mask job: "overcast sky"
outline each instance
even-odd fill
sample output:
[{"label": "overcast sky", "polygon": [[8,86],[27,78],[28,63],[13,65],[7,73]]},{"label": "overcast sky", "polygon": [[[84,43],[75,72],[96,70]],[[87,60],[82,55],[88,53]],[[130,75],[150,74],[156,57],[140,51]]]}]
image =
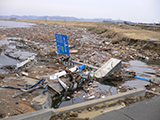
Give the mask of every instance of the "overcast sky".
[{"label": "overcast sky", "polygon": [[160,0],[0,0],[0,15],[24,15],[51,16],[57,16],[57,15],[61,16],[65,16],[81,18],[110,18],[116,20],[120,19],[135,22],[160,22]]}]

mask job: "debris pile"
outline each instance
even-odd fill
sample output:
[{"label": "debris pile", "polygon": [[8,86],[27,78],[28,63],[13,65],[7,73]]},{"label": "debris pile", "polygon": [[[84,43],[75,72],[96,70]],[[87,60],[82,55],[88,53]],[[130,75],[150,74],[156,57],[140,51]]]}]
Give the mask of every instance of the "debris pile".
[{"label": "debris pile", "polygon": [[[10,112],[6,113],[4,109],[3,113],[7,116],[15,114],[24,113],[40,109],[51,108],[51,107],[58,108],[63,101],[67,101],[71,100],[76,103],[76,98],[82,101],[81,102],[89,100],[103,98],[115,94],[132,90],[138,88],[122,85],[124,82],[130,79],[142,79],[150,82],[154,82],[154,80],[142,77],[149,77],[136,74],[136,72],[125,69],[124,68],[129,66],[121,62],[138,59],[155,60],[159,60],[160,56],[154,53],[137,49],[139,45],[127,46],[127,42],[122,41],[117,44],[112,42],[112,40],[108,38],[102,38],[97,34],[92,34],[85,28],[68,27],[48,25],[44,25],[40,24],[29,28],[12,28],[0,29],[0,33],[7,38],[4,40],[6,44],[1,45],[0,56],[4,56],[11,59],[15,59],[15,63],[12,65],[6,65],[0,66],[0,70],[4,70],[8,72],[4,74],[0,74],[0,94],[8,94],[6,100],[8,96],[8,98],[13,100],[12,104],[17,105],[11,108],[10,107]],[[60,34],[67,35],[68,39],[70,55],[62,55],[57,52],[57,42],[54,34]],[[105,88],[101,87],[103,82],[108,82],[108,86]],[[69,117],[75,117],[78,115],[74,113],[70,113]],[[12,114],[7,115],[16,109],[17,111]],[[1,98],[0,103],[6,101]],[[4,103],[0,108],[2,110],[5,104]],[[157,71],[156,77],[158,77],[159,73]],[[30,109],[29,106],[31,106],[35,109]],[[9,95],[7,90],[11,90],[10,91]],[[60,50],[64,50],[62,46]],[[158,88],[155,89],[158,91]],[[9,107],[6,109],[9,110]],[[23,103],[25,100],[25,104]]]}]

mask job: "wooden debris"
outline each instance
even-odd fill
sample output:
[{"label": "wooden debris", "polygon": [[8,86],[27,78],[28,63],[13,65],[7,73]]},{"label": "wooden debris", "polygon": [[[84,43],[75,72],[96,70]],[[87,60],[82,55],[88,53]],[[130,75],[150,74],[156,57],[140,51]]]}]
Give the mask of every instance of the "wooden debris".
[{"label": "wooden debris", "polygon": [[160,67],[154,66],[146,66],[143,68],[147,68],[158,69]]},{"label": "wooden debris", "polygon": [[23,71],[22,73],[21,71],[22,75],[26,76],[30,75],[29,74]]},{"label": "wooden debris", "polygon": [[72,54],[74,54],[78,53],[78,50],[70,50],[71,55]]},{"label": "wooden debris", "polygon": [[94,52],[90,54],[89,57],[90,57],[96,54],[96,52]]},{"label": "wooden debris", "polygon": [[36,110],[26,104],[23,103],[16,106],[18,107],[14,108],[21,113],[23,114],[24,113],[32,112]]},{"label": "wooden debris", "polygon": [[95,98],[95,95],[91,95],[93,96],[89,96],[87,99],[87,100],[91,100]]},{"label": "wooden debris", "polygon": [[98,87],[98,85],[92,85],[93,88]]}]

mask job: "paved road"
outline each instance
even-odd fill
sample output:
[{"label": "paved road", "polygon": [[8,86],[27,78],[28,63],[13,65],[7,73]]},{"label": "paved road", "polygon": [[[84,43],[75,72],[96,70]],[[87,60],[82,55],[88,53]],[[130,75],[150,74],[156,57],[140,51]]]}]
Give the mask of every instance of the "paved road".
[{"label": "paved road", "polygon": [[131,105],[132,106],[128,106],[122,109],[113,111],[106,113],[103,114],[92,119],[93,120],[160,120],[160,95],[159,97],[155,97],[151,99],[146,101],[142,101]]}]

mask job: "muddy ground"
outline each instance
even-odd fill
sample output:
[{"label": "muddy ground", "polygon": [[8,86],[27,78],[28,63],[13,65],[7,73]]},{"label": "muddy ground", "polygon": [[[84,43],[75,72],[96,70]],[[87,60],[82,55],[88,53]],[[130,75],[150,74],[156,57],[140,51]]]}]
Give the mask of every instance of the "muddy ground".
[{"label": "muddy ground", "polygon": [[[33,99],[36,95],[33,93],[27,93],[22,95],[22,96],[14,98],[11,96],[22,91],[19,90],[0,88],[1,89],[0,92],[0,112],[1,110],[0,114],[0,118],[16,115],[21,114],[26,112],[24,112],[19,110],[18,107],[22,103],[27,105],[30,106],[32,102],[32,97]],[[16,85],[19,84],[24,84],[26,83],[23,79],[15,77],[12,75],[10,76],[9,74],[8,78],[9,76],[11,77],[9,81],[7,82],[5,82],[1,80],[0,81],[1,86],[3,84],[14,87],[20,87]]]},{"label": "muddy ground", "polygon": [[[16,37],[21,38],[13,40],[11,39],[7,42],[15,41],[14,45],[18,46],[14,49],[11,47],[10,49],[9,45],[13,45],[13,43],[6,45],[1,45],[1,53],[9,55],[13,53],[13,58],[20,62],[25,60],[21,58],[23,55],[15,53],[14,52],[20,50],[32,52],[37,53],[36,58],[37,62],[32,68],[28,70],[24,69],[21,71],[12,71],[7,67],[2,69],[10,71],[5,73],[0,73],[0,85],[7,85],[17,87],[17,83],[21,84],[25,84],[20,73],[24,71],[29,74],[28,77],[36,78],[37,75],[47,75],[53,74],[71,66],[63,65],[59,59],[60,55],[57,56],[55,34],[64,34],[68,36],[68,41],[71,46],[70,51],[72,58],[78,61],[98,67],[100,67],[112,57],[120,59],[123,61],[136,60],[149,60],[151,61],[160,60],[159,43],[152,43],[144,49],[138,50],[147,42],[146,37],[142,39],[138,38],[130,38],[127,36],[120,34],[117,29],[114,28],[120,26],[120,28],[126,31],[130,29],[141,31],[141,28],[134,28],[126,25],[116,24],[99,24],[98,23],[99,27],[91,26],[84,27],[84,25],[77,27],[76,25],[70,26],[65,27],[60,25],[56,26],[53,24],[46,25],[42,24],[37,25],[29,28],[12,28],[0,29],[0,35],[3,40],[9,37]],[[31,105],[33,96],[37,96],[33,92],[16,98],[12,98],[12,95],[19,92],[17,90],[9,89],[0,89],[0,104],[1,118],[23,113],[23,111],[17,110],[17,105],[24,103],[29,106]],[[153,91],[159,92],[159,86],[153,86],[151,85],[149,89]],[[146,34],[155,34],[148,37],[152,37],[156,34],[159,34],[158,31],[153,33],[153,30],[147,30]],[[7,81],[3,80],[7,77],[13,78]],[[124,102],[128,100],[123,100],[121,101],[127,105],[131,103]],[[143,98],[135,98],[139,100],[143,100],[147,98],[147,97]],[[100,106],[93,108],[94,110],[102,107]],[[92,108],[87,108],[87,111],[92,111]],[[46,66],[51,66],[55,68],[53,69],[49,68]],[[156,66],[156,69],[159,69],[159,66]],[[71,117],[68,112],[67,115],[63,114],[65,116],[69,115]],[[116,105],[121,103],[117,102]],[[104,110],[103,108],[98,111]],[[18,73],[21,76],[17,76]],[[23,44],[26,42],[28,44]],[[124,63],[123,65],[127,67]],[[150,67],[155,67],[154,65]],[[104,108],[107,106],[105,104]],[[51,118],[54,119],[54,117]]]}]

